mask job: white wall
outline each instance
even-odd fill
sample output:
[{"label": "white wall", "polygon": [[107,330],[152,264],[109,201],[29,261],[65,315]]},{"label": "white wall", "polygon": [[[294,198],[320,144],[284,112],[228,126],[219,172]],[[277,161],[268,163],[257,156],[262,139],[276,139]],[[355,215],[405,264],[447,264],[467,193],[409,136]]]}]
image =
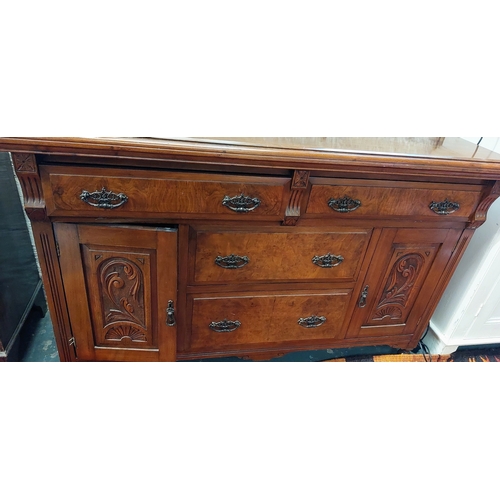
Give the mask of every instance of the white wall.
[{"label": "white wall", "polygon": [[[424,339],[433,354],[444,354],[454,352],[459,346],[500,343],[500,199],[497,199],[491,206],[485,223],[477,229],[433,315],[430,322],[430,330]],[[484,137],[479,145],[500,153],[500,137]],[[477,145],[479,137],[462,137]]]},{"label": "white wall", "polygon": [[[484,148],[489,149],[497,153],[500,153],[500,138],[496,137],[483,137],[479,145]],[[481,137],[461,137],[464,139],[475,144],[477,144]]]}]

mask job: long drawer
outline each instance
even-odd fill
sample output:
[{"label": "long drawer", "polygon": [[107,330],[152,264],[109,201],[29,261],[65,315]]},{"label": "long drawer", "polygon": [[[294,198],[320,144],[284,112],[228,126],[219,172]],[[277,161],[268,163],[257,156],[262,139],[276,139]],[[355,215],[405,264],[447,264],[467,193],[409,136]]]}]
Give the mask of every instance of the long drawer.
[{"label": "long drawer", "polygon": [[67,167],[45,165],[41,167],[42,181],[48,214],[56,216],[68,215],[110,217],[110,218],[139,216],[189,218],[216,214],[218,219],[241,220],[282,220],[288,198],[290,178],[271,177],[152,171],[124,170],[114,171],[110,169]]},{"label": "long drawer", "polygon": [[371,229],[350,229],[346,228],[332,231],[314,229],[295,231],[287,229],[261,229],[257,232],[231,230],[205,230],[193,231],[190,255],[190,284],[197,284],[278,281],[347,281],[356,279],[371,236]]},{"label": "long drawer", "polygon": [[344,335],[344,323],[346,310],[352,293],[351,289],[339,289],[326,292],[303,291],[274,293],[257,292],[250,294],[246,293],[201,295],[189,295],[189,302],[192,313],[189,346],[188,350],[202,351],[221,350],[258,344],[305,341],[340,338]]},{"label": "long drawer", "polygon": [[482,187],[478,185],[448,184],[405,182],[389,182],[354,180],[311,178],[312,185],[309,201],[305,212],[307,216],[346,219],[353,217],[367,217],[367,218],[407,216],[432,219],[447,218],[468,218],[476,208],[481,198]]}]

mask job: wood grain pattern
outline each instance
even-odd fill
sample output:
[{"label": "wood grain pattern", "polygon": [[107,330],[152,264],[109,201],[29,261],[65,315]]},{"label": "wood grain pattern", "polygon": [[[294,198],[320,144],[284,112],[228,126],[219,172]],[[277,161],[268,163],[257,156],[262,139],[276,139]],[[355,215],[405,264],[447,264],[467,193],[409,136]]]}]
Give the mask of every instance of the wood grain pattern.
[{"label": "wood grain pattern", "polygon": [[[359,230],[317,231],[306,230],[291,233],[277,232],[246,233],[238,231],[230,232],[209,232],[201,231],[196,234],[196,252],[191,258],[194,273],[191,277],[190,283],[238,282],[275,281],[323,281],[352,280],[356,279],[371,233],[370,229]],[[237,269],[224,269],[214,262],[218,256],[227,256],[233,254],[249,257],[249,264]],[[313,263],[313,258],[329,254],[342,257],[343,261],[334,267],[324,269]]]},{"label": "wood grain pattern", "polygon": [[[460,191],[450,186],[448,189],[424,189],[424,185],[418,189],[401,188],[400,186],[388,187],[350,185],[346,186],[340,186],[320,184],[313,184],[307,208],[306,214],[316,216],[320,215],[345,219],[355,217],[414,216],[430,218],[444,217],[449,218],[456,217],[469,218],[479,203],[481,195],[480,188],[476,191],[464,190]],[[332,199],[341,199],[346,196],[362,202],[358,209],[348,213],[337,213],[327,203]],[[459,203],[460,207],[456,212],[448,215],[439,215],[433,212],[428,206],[433,202],[443,201],[446,199]]]},{"label": "wood grain pattern", "polygon": [[365,308],[355,307],[348,329],[347,338],[413,334],[418,327],[422,335],[432,311],[428,308],[429,301],[433,293],[437,277],[441,275],[461,234],[461,230],[441,230],[431,229],[416,232],[409,229],[384,229],[378,245],[378,250],[371,261],[369,271],[363,281],[364,285],[369,285],[369,292]]},{"label": "wood grain pattern", "polygon": [[[215,214],[230,219],[242,220],[263,217],[282,219],[285,207],[290,180],[286,178],[270,178],[239,176],[226,176],[206,174],[196,174],[153,172],[127,171],[127,176],[113,175],[109,172],[101,169],[87,169],[83,175],[82,169],[42,167],[42,176],[49,216],[76,213],[83,215],[87,213],[103,217],[130,216],[136,213],[188,214],[204,216],[208,214]],[[113,193],[126,195],[128,200],[118,208],[108,209],[90,206],[81,199],[82,192],[101,191],[103,187]],[[258,207],[247,213],[233,211],[222,203],[226,196],[235,197],[241,194],[261,201]]]},{"label": "wood grain pattern", "polygon": [[[330,339],[341,336],[345,311],[351,294],[351,290],[332,290],[328,292],[319,293],[303,292],[283,292],[279,294],[256,293],[249,296],[245,294],[200,296],[192,296],[193,308],[190,350],[219,349],[230,348],[239,345],[250,345],[254,343],[291,341],[302,342],[314,339]],[[231,332],[218,333],[210,329],[210,323],[225,320],[241,322],[241,326]],[[313,315],[326,317],[325,323],[316,328],[304,328],[298,324],[299,319],[309,317]]]},{"label": "wood grain pattern", "polygon": [[[58,347],[64,359],[75,359],[73,337],[79,361],[163,361],[233,355],[262,359],[296,350],[383,344],[405,348],[416,344],[474,231],[485,219],[489,206],[500,194],[500,159],[486,158],[478,148],[468,157],[445,141],[433,142],[431,156],[413,156],[409,151],[386,151],[387,141],[372,139],[364,143],[373,149],[362,152],[320,149],[325,137],[305,141],[318,147],[295,148],[296,138],[286,148],[272,143],[274,138],[258,143],[213,141],[134,139],[0,139],[0,146],[12,151],[25,198],[26,211],[33,221],[51,310],[57,325]],[[346,196],[360,200],[360,207],[348,213],[334,212],[327,202]],[[457,202],[461,207],[449,215],[435,214],[430,203]],[[90,194],[104,189],[108,208],[95,207],[99,197]],[[368,291],[365,307],[358,307],[363,289]],[[230,210],[234,208],[248,208],[248,213]],[[60,257],[52,232],[55,228]]]}]

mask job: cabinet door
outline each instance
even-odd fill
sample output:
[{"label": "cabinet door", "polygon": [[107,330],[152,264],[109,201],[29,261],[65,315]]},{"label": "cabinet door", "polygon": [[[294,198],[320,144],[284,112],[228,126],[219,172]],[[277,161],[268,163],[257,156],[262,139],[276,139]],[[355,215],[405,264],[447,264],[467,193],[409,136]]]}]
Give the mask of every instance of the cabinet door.
[{"label": "cabinet door", "polygon": [[72,330],[76,345],[78,360],[124,361],[174,361],[176,357],[176,340],[175,309],[177,289],[177,229],[86,225],[55,223],[54,228],[60,251],[60,261]]},{"label": "cabinet door", "polygon": [[435,290],[443,281],[443,274],[461,234],[461,230],[447,229],[384,229],[365,278],[358,288],[353,316],[348,329],[347,338],[398,336],[412,336],[423,333],[435,303]]}]

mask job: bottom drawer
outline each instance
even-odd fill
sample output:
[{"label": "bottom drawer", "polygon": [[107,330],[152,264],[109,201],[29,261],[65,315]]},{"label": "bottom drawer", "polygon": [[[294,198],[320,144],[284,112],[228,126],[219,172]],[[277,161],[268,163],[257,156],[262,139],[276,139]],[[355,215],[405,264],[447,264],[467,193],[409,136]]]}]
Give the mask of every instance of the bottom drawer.
[{"label": "bottom drawer", "polygon": [[317,292],[304,291],[267,293],[263,292],[233,294],[229,296],[224,294],[200,295],[191,295],[192,318],[189,350],[233,349],[238,346],[244,346],[267,343],[295,342],[344,337],[343,326],[346,311],[352,292],[350,288]]}]

